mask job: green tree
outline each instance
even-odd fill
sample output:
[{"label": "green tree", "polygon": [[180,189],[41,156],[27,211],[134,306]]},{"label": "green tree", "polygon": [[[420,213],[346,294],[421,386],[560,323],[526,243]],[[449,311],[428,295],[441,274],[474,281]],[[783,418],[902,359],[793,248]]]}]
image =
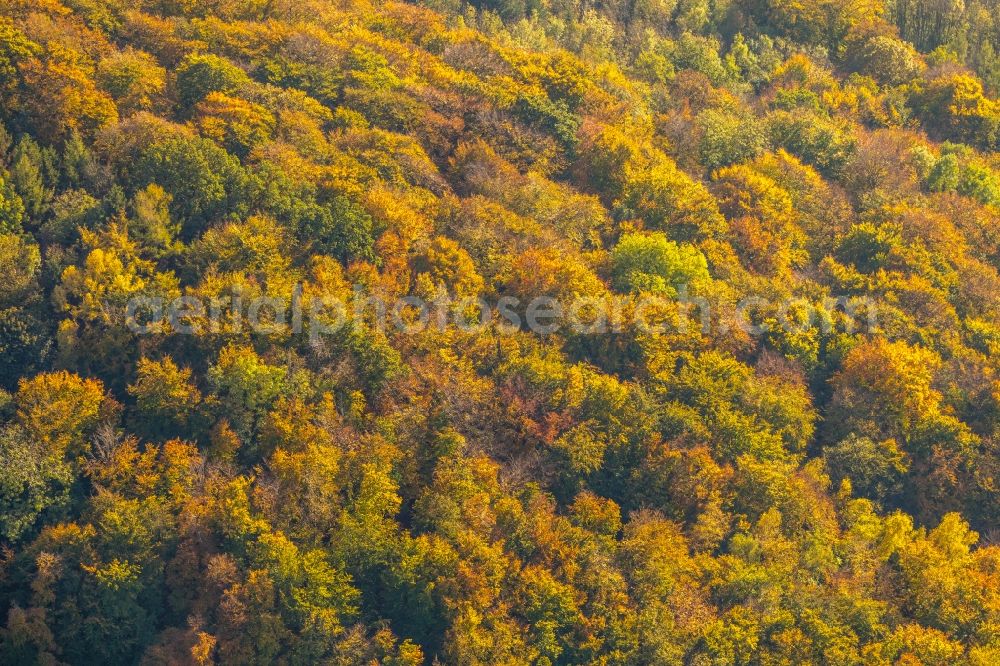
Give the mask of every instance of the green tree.
[{"label": "green tree", "polygon": [[0,504],[2,511],[0,522],[0,534],[8,542],[18,542],[35,527],[40,515],[47,511],[65,507],[68,503],[70,490],[75,479],[74,471],[63,457],[46,452],[40,442],[32,441],[23,429],[15,425],[9,425],[0,430]]},{"label": "green tree", "polygon": [[304,242],[311,242],[319,252],[332,256],[344,263],[350,263],[354,261],[373,261],[377,258],[374,253],[374,223],[371,216],[360,206],[345,196],[335,196],[329,204],[319,207],[314,216],[310,216],[303,220],[299,233]]},{"label": "green tree", "polygon": [[221,219],[245,209],[249,178],[236,158],[206,138],[175,138],[157,141],[143,150],[132,178],[135,187],[144,187],[151,183],[158,185],[171,197],[170,210],[172,217],[181,223],[183,234],[189,238],[208,222]]},{"label": "green tree", "polygon": [[646,291],[676,297],[678,288],[690,286],[696,287],[710,279],[705,256],[694,247],[669,241],[663,233],[645,234],[625,234],[613,249],[611,259],[611,274],[613,286],[621,292]]},{"label": "green tree", "polygon": [[182,109],[189,112],[210,93],[217,92],[228,94],[245,92],[252,86],[252,82],[245,72],[228,60],[210,53],[195,53],[186,57],[177,68],[176,76],[179,99]]}]

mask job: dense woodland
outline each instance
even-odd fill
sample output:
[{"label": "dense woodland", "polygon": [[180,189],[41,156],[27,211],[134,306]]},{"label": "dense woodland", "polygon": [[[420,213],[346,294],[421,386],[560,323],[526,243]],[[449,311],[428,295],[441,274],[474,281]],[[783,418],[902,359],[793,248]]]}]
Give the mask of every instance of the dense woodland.
[{"label": "dense woodland", "polygon": [[[996,0],[431,0],[415,4],[355,0],[0,0],[0,664],[663,665],[1000,664],[1000,86],[1000,13]],[[753,321],[773,325],[791,309],[805,326],[765,326],[758,336],[737,327],[622,326],[599,335],[453,326],[406,334],[357,314],[333,336],[247,329],[231,317],[186,336],[167,327],[141,335],[127,324],[133,297],[323,294],[360,299],[356,286],[387,301],[405,296],[594,298],[629,308],[648,296],[690,290],[724,320],[744,298],[760,298]],[[877,312],[876,326],[853,327],[844,304]],[[656,317],[676,322],[681,304],[664,297]]]}]

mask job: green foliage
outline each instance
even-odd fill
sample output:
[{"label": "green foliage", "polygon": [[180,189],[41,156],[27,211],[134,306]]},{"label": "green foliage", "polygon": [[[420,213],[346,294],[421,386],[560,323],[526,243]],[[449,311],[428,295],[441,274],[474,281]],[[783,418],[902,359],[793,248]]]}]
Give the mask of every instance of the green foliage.
[{"label": "green foliage", "polygon": [[663,379],[665,397],[693,408],[693,413],[676,412],[665,420],[664,426],[668,433],[679,434],[685,431],[706,429],[721,458],[733,460],[744,454],[763,459],[780,459],[804,449],[814,432],[816,416],[811,407],[808,397],[802,389],[773,377],[757,378],[750,369],[733,359],[717,353],[705,353],[684,364],[679,372]]},{"label": "green foliage", "polygon": [[553,100],[546,96],[535,94],[520,96],[514,107],[515,112],[528,123],[536,125],[543,130],[553,135],[558,142],[567,150],[572,150],[576,143],[576,134],[580,124],[580,120],[569,109],[566,101],[561,99]]},{"label": "green foliage", "polygon": [[170,215],[181,223],[183,234],[190,238],[208,222],[219,220],[244,208],[247,183],[247,176],[237,159],[209,140],[201,138],[174,138],[154,143],[143,150],[131,179],[137,188],[152,183],[161,187],[171,198]]},{"label": "green foliage", "polygon": [[935,161],[927,179],[927,185],[930,190],[934,192],[940,192],[953,191],[957,189],[960,178],[960,170],[959,161],[956,155],[952,154],[947,154]]},{"label": "green foliage", "polygon": [[873,272],[880,268],[888,268],[889,256],[898,251],[902,242],[900,231],[895,225],[878,225],[868,222],[863,222],[852,227],[839,242],[836,250],[838,259],[852,265],[862,272],[867,273]]},{"label": "green foliage", "polygon": [[710,170],[751,160],[763,150],[764,136],[754,119],[739,118],[732,114],[709,108],[698,116],[698,123],[701,134],[699,146],[700,161]]},{"label": "green foliage", "polygon": [[[54,172],[54,152],[42,148],[26,134],[18,142],[11,156],[10,179],[15,193],[23,203],[24,214],[36,224],[46,209],[52,194],[51,188]],[[11,202],[6,206],[11,212],[9,216],[16,215],[17,203],[11,196]]]},{"label": "green foliage", "polygon": [[179,101],[183,109],[190,110],[212,92],[232,93],[246,90],[251,83],[247,74],[227,60],[214,54],[190,54],[177,66],[176,77]]},{"label": "green foliage", "polygon": [[678,287],[693,287],[710,279],[704,255],[690,245],[680,245],[668,240],[661,232],[648,235],[632,234],[624,235],[615,246],[612,254],[611,279],[616,289],[623,292],[644,291],[676,297]]},{"label": "green foliage", "polygon": [[39,366],[51,343],[51,333],[32,309],[19,307],[0,308],[0,379],[0,389],[11,389],[15,387],[18,378],[28,375]]},{"label": "green foliage", "polygon": [[59,458],[52,458],[39,449],[38,443],[31,442],[25,432],[16,426],[8,426],[0,432],[0,505],[3,509],[0,521],[0,534],[6,541],[17,542],[32,529],[43,512],[66,504],[74,476],[68,464]]},{"label": "green foliage", "polygon": [[14,234],[21,231],[25,212],[23,203],[20,197],[14,190],[10,183],[5,179],[0,186],[0,233],[9,234]]},{"label": "green foliage", "polygon": [[792,113],[780,111],[773,114],[768,121],[773,142],[808,164],[815,166],[823,175],[836,176],[847,162],[855,148],[855,141],[844,129],[833,122],[814,114],[799,112]]},{"label": "green foliage", "polygon": [[304,219],[299,233],[303,241],[313,243],[318,252],[332,256],[345,263],[356,261],[375,262],[374,245],[374,223],[371,217],[363,208],[344,196],[337,196],[327,205],[318,207],[315,214]]},{"label": "green foliage", "polygon": [[992,170],[971,163],[963,171],[956,188],[959,194],[970,197],[983,204],[1000,204],[1000,183]]},{"label": "green foliage", "polygon": [[868,438],[852,435],[839,443],[824,450],[824,461],[834,483],[839,484],[846,480],[854,494],[882,503],[889,501],[898,496],[902,490],[903,476],[908,469],[905,455],[893,440],[875,442]]},{"label": "green foliage", "polygon": [[209,370],[208,377],[213,394],[218,400],[219,408],[244,444],[254,443],[258,430],[269,406],[280,397],[291,391],[290,379],[285,368],[266,364],[251,348],[230,346],[221,351],[217,362]]}]

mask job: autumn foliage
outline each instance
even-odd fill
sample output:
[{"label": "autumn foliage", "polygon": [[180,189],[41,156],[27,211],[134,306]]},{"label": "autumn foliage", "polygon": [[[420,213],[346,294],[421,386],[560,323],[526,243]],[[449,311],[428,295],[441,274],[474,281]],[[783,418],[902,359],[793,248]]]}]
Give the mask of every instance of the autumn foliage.
[{"label": "autumn foliage", "polygon": [[[1000,26],[992,0],[945,3],[922,0],[640,0],[636,2],[274,0],[0,0],[0,664],[662,665],[895,664],[1000,664]],[[203,302],[291,298],[467,300],[455,323],[418,330],[379,326],[370,311],[347,309],[334,333],[247,326],[233,309],[185,313],[185,332],[165,326],[136,329],[136,297]],[[546,298],[614,307],[613,327],[599,332],[457,325],[476,318],[475,300]],[[706,326],[684,325],[684,297],[710,312]],[[638,310],[660,328],[634,324]]]}]

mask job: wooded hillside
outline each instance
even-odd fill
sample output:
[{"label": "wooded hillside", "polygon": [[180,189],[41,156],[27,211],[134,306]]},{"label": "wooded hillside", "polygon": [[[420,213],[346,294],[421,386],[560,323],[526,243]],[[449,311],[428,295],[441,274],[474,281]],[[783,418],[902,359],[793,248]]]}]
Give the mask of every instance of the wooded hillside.
[{"label": "wooded hillside", "polygon": [[[0,664],[663,665],[1000,664],[1000,11],[995,0],[612,0],[434,0],[415,4],[326,0],[0,0]],[[606,328],[529,326],[530,304],[540,298],[610,313]],[[444,325],[420,326],[420,307],[394,308],[387,324],[378,304],[457,303]],[[480,324],[477,301],[511,303],[511,318]],[[338,326],[330,309],[307,309],[302,327],[286,304],[343,303]],[[136,304],[167,303],[174,320],[158,320]],[[265,308],[269,325],[248,325]]]}]

